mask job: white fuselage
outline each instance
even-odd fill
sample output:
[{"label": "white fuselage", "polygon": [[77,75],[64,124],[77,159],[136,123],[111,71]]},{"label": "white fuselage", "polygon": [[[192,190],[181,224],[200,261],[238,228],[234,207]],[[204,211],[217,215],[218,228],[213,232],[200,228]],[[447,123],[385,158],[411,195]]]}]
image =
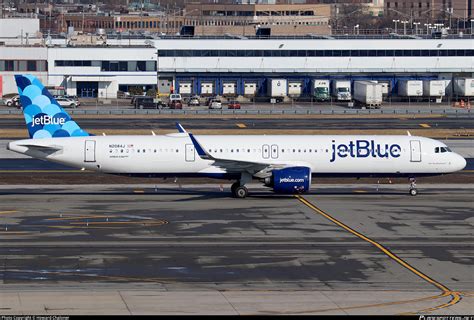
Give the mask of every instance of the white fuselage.
[{"label": "white fuselage", "polygon": [[[435,152],[435,147],[447,147],[442,143],[432,139],[413,136],[358,136],[262,135],[205,135],[196,137],[209,154],[215,158],[310,167],[312,175],[356,176],[368,176],[431,175],[455,172],[464,169],[466,162],[464,158],[453,152]],[[199,175],[227,178],[232,172],[213,165],[214,160],[204,160],[199,157],[187,133],[177,133],[163,136],[97,136],[23,140],[12,142],[7,147],[11,150],[38,158],[80,168],[108,173],[153,176],[192,176]],[[58,151],[44,150],[40,147],[53,147]],[[34,144],[41,148],[30,148]]]}]

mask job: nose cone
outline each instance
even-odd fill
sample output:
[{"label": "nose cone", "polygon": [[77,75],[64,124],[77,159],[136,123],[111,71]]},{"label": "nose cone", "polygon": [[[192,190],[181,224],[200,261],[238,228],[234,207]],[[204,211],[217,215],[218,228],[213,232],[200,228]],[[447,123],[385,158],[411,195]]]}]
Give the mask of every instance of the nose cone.
[{"label": "nose cone", "polygon": [[455,167],[456,167],[456,171],[458,171],[462,170],[466,167],[467,163],[466,159],[458,154],[456,154],[456,159],[454,163]]}]

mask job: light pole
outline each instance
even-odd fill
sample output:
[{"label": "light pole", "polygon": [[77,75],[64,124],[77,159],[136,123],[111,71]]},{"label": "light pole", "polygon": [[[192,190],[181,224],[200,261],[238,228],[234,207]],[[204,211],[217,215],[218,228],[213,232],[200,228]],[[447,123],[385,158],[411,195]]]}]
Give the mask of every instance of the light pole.
[{"label": "light pole", "polygon": [[426,27],[426,35],[429,35],[429,29],[430,29],[432,25],[430,24],[426,24],[425,22],[424,26]]},{"label": "light pole", "polygon": [[409,22],[407,20],[404,20],[400,22],[403,24],[404,35],[406,35],[406,24]]},{"label": "light pole", "polygon": [[422,23],[418,22],[413,22],[413,25],[415,25],[415,35],[418,35],[418,26]]},{"label": "light pole", "polygon": [[359,24],[358,24],[354,26],[354,34],[356,34],[356,31],[355,31],[357,28],[357,35],[359,35]]},{"label": "light pole", "polygon": [[440,27],[443,27],[445,25],[440,23],[435,23],[434,26],[436,27],[436,31],[440,31]]},{"label": "light pole", "polygon": [[395,24],[395,33],[398,33],[397,28],[397,23],[401,21],[397,19],[398,20],[392,20]]}]

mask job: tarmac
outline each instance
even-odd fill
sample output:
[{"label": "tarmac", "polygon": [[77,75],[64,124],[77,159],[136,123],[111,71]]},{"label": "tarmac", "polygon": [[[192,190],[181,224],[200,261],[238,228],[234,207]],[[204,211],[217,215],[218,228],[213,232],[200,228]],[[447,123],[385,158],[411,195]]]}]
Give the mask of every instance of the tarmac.
[{"label": "tarmac", "polygon": [[0,186],[0,250],[2,258],[0,269],[0,314],[6,314],[259,314],[410,314],[465,315],[474,313],[473,220],[474,205],[472,198],[474,186],[465,184],[419,185],[419,196],[408,196],[408,185],[314,185],[311,193],[300,196],[279,196],[258,185],[250,185],[251,196],[245,200],[230,198],[228,185],[55,185],[51,186],[35,185]]}]

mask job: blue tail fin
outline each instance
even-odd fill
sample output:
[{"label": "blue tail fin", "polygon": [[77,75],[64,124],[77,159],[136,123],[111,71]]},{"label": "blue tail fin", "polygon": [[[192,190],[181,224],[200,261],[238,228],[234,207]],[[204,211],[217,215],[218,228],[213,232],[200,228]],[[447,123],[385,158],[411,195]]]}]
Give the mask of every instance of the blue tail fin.
[{"label": "blue tail fin", "polygon": [[36,77],[31,75],[15,75],[15,78],[19,93],[25,119],[30,138],[43,138],[62,137],[85,136],[91,135],[80,128],[75,121],[73,121],[67,112],[61,107],[50,93]]}]

